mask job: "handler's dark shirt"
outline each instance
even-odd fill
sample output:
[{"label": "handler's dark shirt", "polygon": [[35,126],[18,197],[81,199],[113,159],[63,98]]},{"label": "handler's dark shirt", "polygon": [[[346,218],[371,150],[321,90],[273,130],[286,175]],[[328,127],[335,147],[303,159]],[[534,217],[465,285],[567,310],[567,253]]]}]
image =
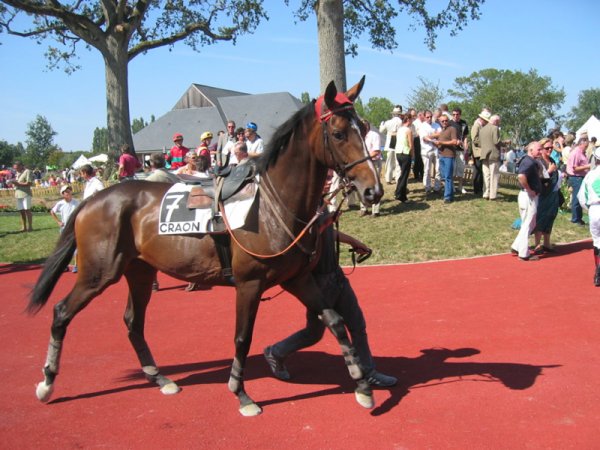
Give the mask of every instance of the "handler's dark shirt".
[{"label": "handler's dark shirt", "polygon": [[538,194],[541,194],[542,186],[540,174],[540,168],[539,163],[528,155],[525,155],[522,159],[519,164],[518,170],[518,174],[524,174],[526,177],[530,188]]}]

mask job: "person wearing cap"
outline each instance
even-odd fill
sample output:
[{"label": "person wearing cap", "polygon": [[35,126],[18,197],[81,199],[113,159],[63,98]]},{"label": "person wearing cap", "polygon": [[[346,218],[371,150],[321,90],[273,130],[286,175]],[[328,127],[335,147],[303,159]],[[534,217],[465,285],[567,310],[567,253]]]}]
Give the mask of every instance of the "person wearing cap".
[{"label": "person wearing cap", "polygon": [[166,156],[166,161],[170,166],[171,170],[175,170],[180,167],[185,165],[184,159],[189,150],[188,148],[183,145],[183,135],[180,133],[174,133],[173,138],[174,146],[170,149]]},{"label": "person wearing cap", "polygon": [[248,153],[250,157],[255,157],[264,152],[264,143],[261,137],[257,133],[258,126],[253,122],[249,122],[246,126],[245,132],[246,144],[248,149]]},{"label": "person wearing cap", "polygon": [[487,125],[491,117],[491,112],[486,108],[484,108],[475,121],[471,129],[472,152],[473,170],[473,190],[475,195],[483,195],[483,177],[481,155],[480,132],[481,128]]},{"label": "person wearing cap", "polygon": [[56,221],[60,228],[61,233],[62,232],[71,214],[79,204],[79,201],[73,198],[72,186],[66,184],[61,186],[60,191],[62,199],[55,204],[50,211],[52,218]]},{"label": "person wearing cap", "polygon": [[[60,186],[60,192],[62,199],[55,204],[50,211],[50,214],[57,223],[62,234],[65,226],[74,210],[77,208],[80,203],[79,201],[73,198],[73,194],[72,187],[68,184]],[[71,269],[73,273],[78,273],[77,264],[75,263]],[[73,257],[74,257],[76,262],[76,249]]]},{"label": "person wearing cap", "polygon": [[586,175],[583,180],[581,186],[577,195],[579,203],[588,210],[589,227],[593,242],[593,251],[595,267],[594,280],[594,285],[600,288],[600,144],[596,143],[592,157],[595,159],[596,167]]},{"label": "person wearing cap", "polygon": [[389,184],[393,184],[395,180],[399,178],[399,167],[397,164],[395,152],[396,142],[396,134],[402,123],[400,116],[402,115],[402,108],[400,105],[396,105],[391,112],[392,118],[381,123],[379,129],[379,133],[386,133],[386,138],[384,148],[386,154],[386,158],[384,168],[384,179]]},{"label": "person wearing cap", "polygon": [[15,172],[15,178],[9,181],[15,191],[16,205],[20,214],[21,222],[21,232],[28,232],[33,231],[32,226],[32,213],[31,209],[32,203],[32,192],[31,188],[34,183],[32,172],[28,169],[25,168],[24,164],[20,161],[15,161],[13,168]]},{"label": "person wearing cap", "polygon": [[200,146],[196,150],[196,155],[200,158],[204,158],[208,163],[209,168],[212,162],[211,153],[209,148],[213,135],[211,131],[204,131],[201,136],[201,142]]},{"label": "person wearing cap", "polygon": [[575,147],[570,151],[566,171],[568,178],[568,184],[572,189],[571,216],[571,222],[577,225],[584,226],[582,207],[578,200],[578,193],[584,178],[590,170],[590,164],[586,155],[586,150],[589,140],[587,135],[581,135]]}]

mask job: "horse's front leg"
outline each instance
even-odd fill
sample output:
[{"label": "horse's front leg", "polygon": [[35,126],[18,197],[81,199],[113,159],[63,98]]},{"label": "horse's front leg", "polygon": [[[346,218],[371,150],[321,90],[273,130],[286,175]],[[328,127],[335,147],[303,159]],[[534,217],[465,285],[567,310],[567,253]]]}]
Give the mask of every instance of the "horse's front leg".
[{"label": "horse's front leg", "polygon": [[356,351],[349,338],[342,316],[334,310],[326,307],[327,302],[317,284],[311,274],[305,275],[286,282],[283,287],[298,298],[308,309],[319,313],[320,318],[337,340],[342,352],[347,367],[351,377],[357,383],[357,387],[355,391],[355,398],[360,405],[366,408],[374,408],[374,399],[371,387],[366,380],[366,372],[361,364]]},{"label": "horse's front leg", "polygon": [[245,416],[255,416],[261,413],[262,409],[248,396],[244,389],[243,374],[246,361],[252,339],[252,335],[261,295],[263,290],[260,281],[252,281],[250,282],[238,282],[236,294],[236,329],[234,341],[236,351],[231,370],[228,386],[229,390],[237,396],[240,403],[239,412]]}]

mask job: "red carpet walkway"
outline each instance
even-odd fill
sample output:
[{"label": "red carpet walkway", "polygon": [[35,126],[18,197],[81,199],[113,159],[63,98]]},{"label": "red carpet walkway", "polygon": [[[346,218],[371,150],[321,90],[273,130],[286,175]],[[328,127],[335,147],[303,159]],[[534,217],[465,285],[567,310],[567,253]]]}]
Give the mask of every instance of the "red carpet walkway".
[{"label": "red carpet walkway", "polygon": [[413,265],[363,267],[349,277],[363,305],[373,352],[380,370],[402,379],[398,387],[376,391],[377,407],[370,412],[355,404],[352,384],[333,338],[328,335],[316,346],[291,358],[287,365],[295,378],[286,384],[271,377],[262,357],[262,347],[294,331],[303,324],[303,311],[298,302],[286,294],[261,305],[246,373],[248,393],[265,409],[261,416],[246,419],[237,412],[237,401],[226,386],[233,351],[234,289],[220,288],[191,293],[183,291],[184,283],[162,276],[161,289],[150,304],[146,335],[160,365],[183,389],[179,395],[165,396],[139,376],[138,363],[127,339],[121,318],[125,305],[125,282],[109,289],[77,317],[69,328],[53,401],[46,406],[36,401],[33,384],[41,382],[53,305],[66,293],[76,275],[65,273],[48,306],[34,318],[23,314],[27,293],[39,275],[39,267],[0,266],[0,368],[6,389],[0,404],[0,440],[2,448],[168,448],[413,449],[587,449],[600,447],[600,382],[600,289],[592,285],[593,260],[590,241],[560,247],[559,254],[526,264],[509,255]]}]

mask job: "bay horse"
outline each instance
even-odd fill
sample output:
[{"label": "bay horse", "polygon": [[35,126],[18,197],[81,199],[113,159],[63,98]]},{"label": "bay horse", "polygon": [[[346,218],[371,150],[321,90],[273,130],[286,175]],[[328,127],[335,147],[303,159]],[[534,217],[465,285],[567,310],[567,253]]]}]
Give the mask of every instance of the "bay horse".
[{"label": "bay horse", "polygon": [[[242,416],[258,415],[263,411],[244,391],[243,374],[262,292],[278,284],[299,299],[306,307],[318,312],[339,343],[351,376],[358,383],[355,393],[358,403],[367,408],[374,406],[372,392],[340,317],[336,312],[325,307],[326,303],[309,270],[317,261],[318,231],[314,225],[307,231],[307,224],[312,223],[322,201],[322,191],[329,168],[335,169],[342,178],[355,187],[362,201],[368,205],[378,202],[383,193],[379,177],[366,149],[360,120],[352,104],[363,88],[364,78],[345,93],[338,92],[333,82],[327,87],[325,94],[298,111],[278,129],[264,153],[252,161],[256,168],[259,192],[253,206],[257,220],[231,232],[231,264],[236,291],[235,355],[227,388],[238,397]],[[222,274],[222,266],[214,240],[207,234],[179,235],[160,235],[158,231],[159,206],[170,184],[141,181],[130,181],[112,186],[85,200],[73,214],[31,293],[28,311],[33,314],[43,307],[68,264],[76,247],[78,252],[78,274],[73,289],[55,306],[47,356],[43,371],[45,379],[36,386],[36,395],[41,402],[49,401],[59,369],[60,357],[67,328],[72,319],[96,297],[124,275],[130,288],[124,317],[129,339],[136,353],[146,378],[159,386],[162,393],[173,394],[179,391],[178,385],[160,373],[144,336],[145,315],[156,273],[160,271],[178,279],[210,285],[228,285]],[[301,235],[297,245],[290,245]]]}]

